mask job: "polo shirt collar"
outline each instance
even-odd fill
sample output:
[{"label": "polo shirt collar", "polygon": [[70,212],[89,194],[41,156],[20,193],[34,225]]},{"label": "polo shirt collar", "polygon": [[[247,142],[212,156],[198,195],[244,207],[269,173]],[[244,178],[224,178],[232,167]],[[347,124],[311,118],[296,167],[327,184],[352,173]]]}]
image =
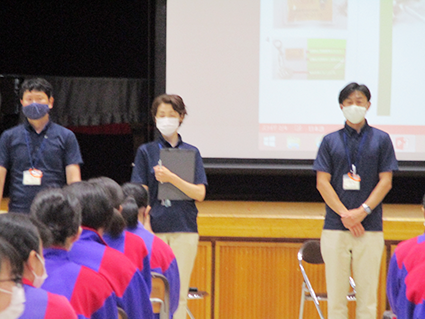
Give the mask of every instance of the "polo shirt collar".
[{"label": "polo shirt collar", "polygon": [[357,133],[357,131],[351,127],[345,122],[345,127],[344,125],[345,130],[348,134],[350,136],[360,135],[364,132],[370,128],[370,126],[368,124],[367,120],[365,120],[365,125],[361,128],[360,133]]},{"label": "polo shirt collar", "polygon": [[[171,144],[165,140],[163,136],[161,135],[159,135],[159,140],[163,147],[168,148],[172,148]],[[179,147],[183,142],[181,137],[179,133],[178,135],[178,141],[176,146],[175,147],[175,148],[179,148]]]},{"label": "polo shirt collar", "polygon": [[[27,130],[32,132],[38,134],[34,129],[30,123],[29,122],[27,118],[25,118],[24,122],[24,126],[26,129]],[[51,125],[52,122],[49,120],[43,129],[40,133],[41,134],[45,133]]]}]

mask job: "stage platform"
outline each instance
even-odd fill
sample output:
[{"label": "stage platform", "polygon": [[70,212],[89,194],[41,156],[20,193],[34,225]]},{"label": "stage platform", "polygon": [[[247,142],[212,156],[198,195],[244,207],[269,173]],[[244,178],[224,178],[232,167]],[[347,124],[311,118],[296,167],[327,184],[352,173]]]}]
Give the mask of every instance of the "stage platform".
[{"label": "stage platform", "polygon": [[[229,201],[206,201],[196,204],[199,210],[198,221],[200,236],[211,237],[284,238],[319,238],[323,226],[325,211],[325,203],[287,202],[251,202]],[[424,232],[424,218],[420,205],[383,204],[384,235],[385,239],[397,241],[403,240],[417,235]]]}]

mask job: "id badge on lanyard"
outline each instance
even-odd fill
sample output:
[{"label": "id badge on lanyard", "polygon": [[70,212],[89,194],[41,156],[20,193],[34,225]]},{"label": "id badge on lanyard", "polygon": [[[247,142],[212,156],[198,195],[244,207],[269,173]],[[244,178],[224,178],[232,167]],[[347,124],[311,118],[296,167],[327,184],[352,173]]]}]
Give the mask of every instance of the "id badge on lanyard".
[{"label": "id badge on lanyard", "polygon": [[37,169],[30,169],[28,170],[23,172],[23,185],[41,185],[42,178],[43,174],[42,171],[41,171]]},{"label": "id badge on lanyard", "polygon": [[[348,173],[343,175],[342,185],[344,190],[360,190],[361,186],[361,178],[359,174],[357,174],[357,170],[356,165],[351,163],[351,159],[349,150],[347,144],[347,138],[344,131],[344,140],[346,152],[347,160],[351,169]],[[365,141],[366,139],[367,132],[364,132],[364,134],[360,143],[359,148],[357,154],[357,158],[356,163],[359,163],[360,159],[360,155]]]},{"label": "id badge on lanyard", "polygon": [[360,186],[361,178],[357,173],[356,175],[356,168],[354,164],[352,164],[352,170],[348,173],[343,175],[343,189],[346,190],[360,190]]},{"label": "id badge on lanyard", "polygon": [[47,131],[42,142],[39,149],[39,157],[38,157],[34,160],[31,153],[31,148],[29,139],[28,134],[28,132],[25,132],[25,135],[28,153],[29,158],[31,166],[31,168],[27,170],[23,171],[23,182],[22,180],[23,185],[41,185],[42,181],[43,173],[41,170],[35,168],[35,164],[41,155],[46,141],[48,137],[47,136]]}]

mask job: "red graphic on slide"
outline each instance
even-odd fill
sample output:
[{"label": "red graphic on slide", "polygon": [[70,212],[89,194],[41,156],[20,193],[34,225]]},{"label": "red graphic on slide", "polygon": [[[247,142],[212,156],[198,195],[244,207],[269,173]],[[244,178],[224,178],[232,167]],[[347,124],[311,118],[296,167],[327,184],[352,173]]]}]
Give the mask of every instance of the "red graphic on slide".
[{"label": "red graphic on slide", "polygon": [[408,147],[408,142],[406,138],[402,137],[397,137],[395,140],[395,148],[398,150],[403,150]]}]

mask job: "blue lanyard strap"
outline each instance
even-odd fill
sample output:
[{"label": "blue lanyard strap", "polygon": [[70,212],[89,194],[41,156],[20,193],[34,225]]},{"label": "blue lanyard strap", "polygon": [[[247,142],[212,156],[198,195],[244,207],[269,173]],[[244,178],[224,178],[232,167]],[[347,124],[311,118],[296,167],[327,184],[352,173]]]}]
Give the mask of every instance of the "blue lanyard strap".
[{"label": "blue lanyard strap", "polygon": [[355,166],[357,162],[357,165],[360,161],[361,152],[365,142],[367,134],[367,131],[364,131],[363,136],[360,142],[358,150],[357,155],[356,161],[353,163],[351,163],[351,159],[350,152],[347,141],[347,133],[344,131],[343,133],[344,143],[346,154],[348,162],[351,171],[353,165]]},{"label": "blue lanyard strap", "polygon": [[40,158],[45,145],[45,141],[47,138],[47,130],[46,132],[36,155],[37,155],[35,159],[33,159],[31,151],[31,145],[29,137],[29,134],[27,130],[25,130],[25,138],[27,147],[28,155],[30,162],[31,168],[35,168],[35,164],[37,163]]}]

